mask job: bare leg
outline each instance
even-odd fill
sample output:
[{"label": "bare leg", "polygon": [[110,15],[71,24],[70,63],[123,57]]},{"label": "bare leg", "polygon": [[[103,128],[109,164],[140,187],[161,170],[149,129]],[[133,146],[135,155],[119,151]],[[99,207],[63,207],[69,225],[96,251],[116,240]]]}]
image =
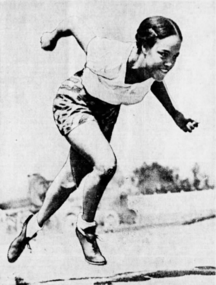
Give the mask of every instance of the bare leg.
[{"label": "bare leg", "polygon": [[[109,144],[100,130],[96,122],[88,122],[88,123],[81,125],[70,133],[67,138],[73,148],[82,155],[85,159],[89,161],[93,168],[93,170],[88,174],[85,177],[82,181],[80,186],[83,190],[83,219],[89,222],[95,221],[94,219],[98,205],[105,189],[115,172],[116,166],[116,159],[110,145]],[[76,190],[75,182],[69,183],[73,185],[63,184],[66,179],[67,175],[71,170],[69,157],[67,161],[51,185],[47,192],[46,197],[40,210],[37,215],[37,221],[40,227],[56,212],[67,199],[72,192]]]},{"label": "bare leg", "polygon": [[[96,226],[93,222],[98,205],[105,189],[115,172],[116,168],[116,159],[111,147],[101,131],[96,121],[92,121],[84,124],[78,127],[69,134],[67,138],[74,150],[82,155],[90,164],[89,173],[85,175],[84,179],[81,179],[81,186],[83,189],[83,219],[88,225],[86,228],[76,227],[76,233],[82,247],[86,259],[89,263],[97,265],[106,265],[106,258],[101,253],[97,244],[95,232]],[[23,225],[20,235],[14,239],[8,250],[8,258],[9,262],[15,262],[19,257],[31,238],[33,238],[38,230],[38,225],[41,227],[44,223],[65,201],[68,197],[76,188],[75,183],[69,186],[63,183],[71,167],[70,168],[69,158],[66,163],[57,176],[47,192],[44,202],[37,216],[29,216]],[[91,221],[94,225],[90,226]]]},{"label": "bare leg", "polygon": [[70,182],[67,180],[68,172],[70,172],[71,171],[70,166],[70,162],[69,158],[68,158],[65,164],[51,185],[46,194],[46,196],[42,206],[37,215],[37,221],[39,225],[39,226],[43,226],[44,222],[48,220],[61,206],[66,200],[73,191],[76,190],[76,186],[74,182]]},{"label": "bare leg", "polygon": [[104,191],[107,185],[113,176],[115,172],[116,168],[116,159],[112,149],[110,145],[102,133],[97,123],[93,121],[94,122],[89,122],[82,125],[70,132],[67,138],[71,145],[74,150],[78,152],[90,162],[93,168],[93,170],[88,174],[85,177],[82,181],[80,186],[83,190],[83,219],[88,222],[93,222],[94,220],[98,205],[100,201]]}]

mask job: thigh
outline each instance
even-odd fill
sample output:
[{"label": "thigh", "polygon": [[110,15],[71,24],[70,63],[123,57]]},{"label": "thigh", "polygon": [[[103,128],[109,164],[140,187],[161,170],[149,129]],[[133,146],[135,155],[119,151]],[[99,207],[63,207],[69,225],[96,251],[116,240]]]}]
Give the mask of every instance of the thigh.
[{"label": "thigh", "polygon": [[113,161],[114,155],[113,151],[109,143],[106,139],[99,127],[97,121],[90,121],[81,125],[68,134],[65,138],[70,142],[72,148],[83,156],[92,166],[99,165],[104,162],[109,164],[109,162]]},{"label": "thigh", "polygon": [[96,121],[91,121],[81,125],[69,133],[66,137],[71,145],[70,157],[71,163],[72,173],[76,182],[78,186],[83,177],[92,170],[95,165],[112,165],[115,160],[115,156],[113,151],[109,143],[106,138],[105,138]]},{"label": "thigh", "polygon": [[96,120],[100,128],[106,139],[110,142],[112,133],[118,117],[120,109],[120,105],[112,105],[110,104],[93,97],[91,95],[87,94],[87,95],[83,97],[83,99],[87,105],[92,114]]}]

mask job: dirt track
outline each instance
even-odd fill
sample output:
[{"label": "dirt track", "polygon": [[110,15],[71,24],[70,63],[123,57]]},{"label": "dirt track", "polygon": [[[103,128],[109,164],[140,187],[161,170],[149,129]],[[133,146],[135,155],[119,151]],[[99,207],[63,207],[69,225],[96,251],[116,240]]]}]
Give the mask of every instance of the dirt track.
[{"label": "dirt track", "polygon": [[[216,252],[216,241],[215,237],[216,229],[216,219],[212,219],[189,225],[160,227],[106,234],[101,234],[99,242],[102,250],[108,261],[108,265],[102,267],[98,267],[89,265],[84,261],[81,250],[73,230],[62,233],[58,233],[54,231],[45,231],[40,233],[36,240],[31,243],[33,252],[25,251],[18,261],[14,264],[9,264],[6,260],[6,255],[7,247],[12,237],[5,237],[1,242],[1,255],[0,259],[1,273],[1,285],[15,284],[15,278],[21,281],[16,284],[27,284],[22,281],[23,280],[29,284],[40,284],[45,281],[47,285],[74,284],[108,284],[112,281],[117,281],[121,283],[121,279],[116,279],[115,274],[123,274],[133,285],[134,279],[129,276],[137,275],[142,277],[136,285],[141,284],[145,281],[150,284],[187,284],[215,284]],[[161,272],[163,279],[158,279],[157,271]],[[124,278],[123,283],[127,281]],[[204,283],[198,283],[203,280]]]}]

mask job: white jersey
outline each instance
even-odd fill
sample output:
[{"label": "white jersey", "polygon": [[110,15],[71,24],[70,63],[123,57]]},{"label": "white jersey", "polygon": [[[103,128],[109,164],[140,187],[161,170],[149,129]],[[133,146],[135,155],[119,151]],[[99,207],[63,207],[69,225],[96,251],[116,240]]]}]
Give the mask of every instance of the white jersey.
[{"label": "white jersey", "polygon": [[126,68],[128,59],[135,43],[123,42],[96,37],[90,41],[87,50],[87,58],[82,80],[83,84],[90,95],[108,103],[115,105],[125,104],[126,105],[135,104],[142,101],[149,91],[155,79],[151,78],[140,83],[130,84],[125,84]]}]

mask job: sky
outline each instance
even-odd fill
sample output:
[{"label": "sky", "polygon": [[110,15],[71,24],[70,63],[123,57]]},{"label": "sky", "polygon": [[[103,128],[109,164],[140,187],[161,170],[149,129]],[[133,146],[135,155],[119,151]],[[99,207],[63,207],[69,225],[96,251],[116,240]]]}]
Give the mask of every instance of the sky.
[{"label": "sky", "polygon": [[215,181],[215,69],[215,31],[215,2],[209,0],[199,1],[113,1],[108,0],[88,1],[29,1],[25,0],[15,1],[0,1],[1,16],[0,21],[0,126],[1,147],[0,152],[0,202],[26,195],[28,185],[27,174],[39,173],[48,179],[53,179],[62,166],[68,154],[69,146],[65,139],[60,135],[54,123],[52,115],[52,103],[59,85],[66,79],[82,68],[85,63],[85,56],[73,37],[60,40],[54,52],[45,52],[40,47],[40,37],[43,32],[53,30],[64,18],[74,14],[79,14],[94,30],[97,35],[125,41],[133,41],[137,29],[140,23],[144,18],[155,15],[161,15],[173,19],[180,27],[184,38],[179,58],[173,70],[167,75],[166,82],[169,92],[174,104],[186,117],[194,119],[200,123],[199,128],[190,134],[182,132],[175,124],[151,92],[141,103],[131,106],[122,106],[119,118],[113,134],[112,146],[117,156],[119,168],[125,176],[129,176],[132,170],[144,163],[157,162],[164,166],[177,168],[183,177],[191,176],[191,170],[196,162],[200,165],[202,171]]}]

